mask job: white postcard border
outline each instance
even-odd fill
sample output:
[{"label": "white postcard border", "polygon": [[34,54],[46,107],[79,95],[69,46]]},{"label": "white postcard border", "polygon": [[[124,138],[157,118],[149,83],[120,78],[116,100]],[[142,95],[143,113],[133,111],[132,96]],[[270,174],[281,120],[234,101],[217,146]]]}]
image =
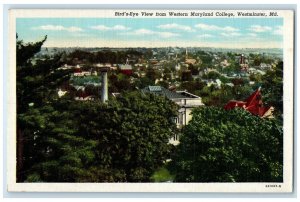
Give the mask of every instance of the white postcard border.
[{"label": "white postcard border", "polygon": [[[293,93],[294,85],[293,81],[294,63],[294,13],[290,10],[243,10],[246,11],[269,12],[276,11],[280,17],[284,18],[284,55],[284,105],[284,170],[283,183],[16,183],[16,84],[16,40],[15,36],[16,30],[16,18],[27,17],[61,17],[65,18],[86,17],[93,17],[112,18],[121,16],[114,16],[114,11],[122,12],[133,11],[136,9],[117,9],[113,10],[101,9],[74,9],[70,10],[66,9],[15,9],[10,11],[9,22],[9,55],[8,84],[9,92],[7,105],[8,107],[7,149],[7,185],[8,191],[17,192],[228,192],[240,192],[244,193],[255,192],[273,193],[284,192],[292,192],[293,188],[293,126],[294,100]],[[191,12],[191,10],[175,10],[171,10],[177,12]],[[224,10],[227,12],[238,12],[235,10]],[[273,187],[265,187],[268,185],[278,185]],[[161,10],[144,10],[156,12]],[[137,8],[137,12],[143,10]],[[206,12],[217,10],[205,10]],[[140,16],[140,18],[150,18],[144,17]],[[163,9],[164,12],[169,10]]]}]

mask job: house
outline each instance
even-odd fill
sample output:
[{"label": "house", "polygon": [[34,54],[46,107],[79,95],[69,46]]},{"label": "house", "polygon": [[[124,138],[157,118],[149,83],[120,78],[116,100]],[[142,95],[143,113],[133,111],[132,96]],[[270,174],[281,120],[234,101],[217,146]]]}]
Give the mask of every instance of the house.
[{"label": "house", "polygon": [[154,58],[150,59],[149,58],[149,62],[152,64],[155,64],[159,62],[158,59]]},{"label": "house", "polygon": [[82,71],[79,65],[77,65],[75,69],[74,67],[74,71],[73,76],[90,76],[92,74],[91,71]]},{"label": "house", "polygon": [[222,81],[219,79],[214,79],[216,80],[212,79],[202,79],[202,81],[206,83],[207,87],[211,87],[213,85],[220,89],[221,89]]},{"label": "house", "polygon": [[220,63],[221,67],[224,68],[228,67],[230,64],[227,60],[226,58],[225,60],[224,60],[221,62]]},{"label": "house", "polygon": [[73,76],[90,76],[93,74],[89,71],[83,71],[79,72],[74,72]]},{"label": "house", "polygon": [[257,69],[250,67],[252,68],[249,68],[248,72],[254,74],[258,74],[265,75],[266,73],[267,72]]},{"label": "house", "polygon": [[224,109],[229,110],[233,109],[236,107],[242,108],[250,112],[251,114],[262,117],[263,118],[273,118],[273,116],[272,112],[274,111],[274,107],[270,106],[265,107],[263,104],[261,96],[260,88],[259,88],[254,92],[244,101],[240,101],[232,100],[227,103],[224,107]]},{"label": "house", "polygon": [[75,68],[73,66],[66,64],[62,65],[64,66],[58,68],[58,70],[69,70]]},{"label": "house", "polygon": [[261,70],[268,70],[272,69],[272,65],[271,64],[261,63],[259,67]]},{"label": "house", "polygon": [[[204,106],[201,97],[192,94],[186,91],[171,91],[163,87],[159,86],[149,86],[142,89],[143,94],[144,93],[152,93],[158,95],[163,96],[167,98],[175,103],[179,106],[178,115],[177,117],[174,117],[174,121],[176,124],[178,128],[182,128],[183,126],[188,124],[188,123],[192,118],[192,117],[191,113],[193,108],[201,106]],[[170,139],[169,143],[176,145],[179,144],[179,138],[176,134],[174,137]]]},{"label": "house", "polygon": [[181,69],[181,65],[179,64],[180,63],[176,64],[175,68],[177,72],[178,71]]},{"label": "house", "polygon": [[191,64],[192,65],[196,64],[197,60],[196,62],[196,59],[186,59],[185,62],[187,64]]},{"label": "house", "polygon": [[242,72],[243,71],[247,71],[249,67],[247,58],[243,55],[245,54],[242,54],[239,58],[239,64]]},{"label": "house", "polygon": [[120,66],[119,64],[120,72],[126,75],[130,75],[128,76],[132,75],[133,72],[132,67],[132,66],[128,64],[124,64],[124,66],[122,63]]},{"label": "house", "polygon": [[75,97],[75,100],[80,101],[91,101],[96,99],[96,97],[91,95],[87,96],[81,96]]}]

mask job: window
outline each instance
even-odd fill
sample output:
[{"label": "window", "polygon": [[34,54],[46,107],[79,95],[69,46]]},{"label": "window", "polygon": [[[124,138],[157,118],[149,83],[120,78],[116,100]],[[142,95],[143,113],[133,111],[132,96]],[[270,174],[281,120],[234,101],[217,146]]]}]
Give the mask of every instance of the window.
[{"label": "window", "polygon": [[179,141],[179,134],[177,134],[175,133],[173,137],[174,141]]},{"label": "window", "polygon": [[179,116],[179,122],[182,126],[183,124],[184,114],[182,113],[180,113]]}]

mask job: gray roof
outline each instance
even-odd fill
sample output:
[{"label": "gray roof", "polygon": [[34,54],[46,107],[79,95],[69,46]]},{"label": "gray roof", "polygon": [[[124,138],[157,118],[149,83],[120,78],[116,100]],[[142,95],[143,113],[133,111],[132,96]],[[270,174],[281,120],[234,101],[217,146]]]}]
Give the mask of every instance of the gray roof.
[{"label": "gray roof", "polygon": [[131,71],[132,67],[133,66],[126,64],[124,65],[122,64],[119,66],[121,70],[125,70],[130,69]]},{"label": "gray roof", "polygon": [[178,93],[178,92],[171,91],[163,87],[159,86],[149,86],[142,89],[142,92],[147,93],[152,93],[163,96],[167,97],[169,99],[176,99],[191,98],[191,96],[188,96],[190,95],[183,92]]},{"label": "gray roof", "polygon": [[162,87],[160,86],[148,86],[149,91],[152,92],[158,92],[162,91]]}]

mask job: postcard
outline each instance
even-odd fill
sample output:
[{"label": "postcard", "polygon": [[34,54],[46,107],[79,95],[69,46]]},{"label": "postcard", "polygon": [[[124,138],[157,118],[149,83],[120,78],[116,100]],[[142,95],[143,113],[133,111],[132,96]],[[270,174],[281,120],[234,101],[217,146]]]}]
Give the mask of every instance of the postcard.
[{"label": "postcard", "polygon": [[163,9],[159,10],[139,9],[10,9],[9,14],[9,65],[7,79],[8,96],[7,161],[7,186],[9,192],[225,192],[276,193],[293,191],[293,171],[294,37],[294,10],[196,10],[192,8],[188,10]]}]

